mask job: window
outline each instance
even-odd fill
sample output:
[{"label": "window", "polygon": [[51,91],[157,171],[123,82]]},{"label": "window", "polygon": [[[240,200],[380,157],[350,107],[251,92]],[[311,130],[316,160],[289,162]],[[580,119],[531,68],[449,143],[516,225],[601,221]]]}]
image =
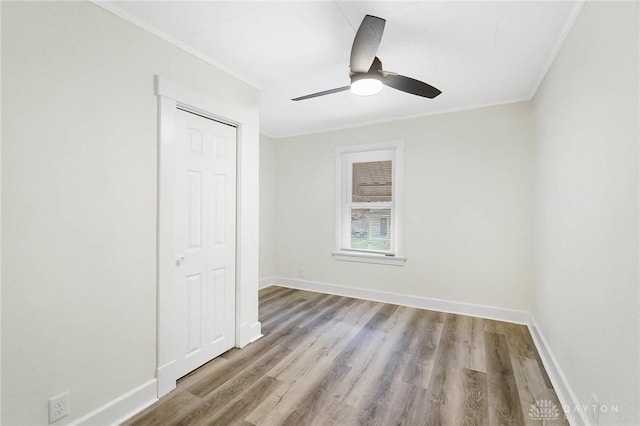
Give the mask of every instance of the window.
[{"label": "window", "polygon": [[337,178],[336,210],[336,250],[333,254],[336,259],[363,262],[393,264],[403,264],[406,260],[402,255],[402,207],[404,142],[389,142],[376,144],[341,147],[336,149]]},{"label": "window", "polygon": [[388,236],[387,235],[387,231],[388,219],[385,217],[384,217],[380,219],[380,235],[384,237]]}]

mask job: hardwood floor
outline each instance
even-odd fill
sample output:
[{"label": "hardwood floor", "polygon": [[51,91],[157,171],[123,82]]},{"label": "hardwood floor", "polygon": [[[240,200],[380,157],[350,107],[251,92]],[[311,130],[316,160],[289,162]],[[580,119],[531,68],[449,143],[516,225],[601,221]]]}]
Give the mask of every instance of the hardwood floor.
[{"label": "hardwood floor", "polygon": [[125,423],[132,426],[153,425],[413,425],[542,425],[541,417],[531,418],[530,409],[537,401],[546,400],[555,403],[559,417],[553,421],[551,412],[545,417],[547,425],[568,424],[526,327],[519,325],[273,286],[260,292],[260,316],[264,337],[243,349],[233,349],[181,379],[176,390]]}]

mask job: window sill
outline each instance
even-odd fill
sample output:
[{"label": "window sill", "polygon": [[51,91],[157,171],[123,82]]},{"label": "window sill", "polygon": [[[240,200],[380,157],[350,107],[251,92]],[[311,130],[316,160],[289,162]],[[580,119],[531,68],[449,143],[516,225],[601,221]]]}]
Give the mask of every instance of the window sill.
[{"label": "window sill", "polygon": [[382,264],[400,266],[404,266],[408,258],[399,256],[387,256],[382,254],[346,251],[339,251],[331,253],[335,260],[341,261],[345,261],[367,263]]}]

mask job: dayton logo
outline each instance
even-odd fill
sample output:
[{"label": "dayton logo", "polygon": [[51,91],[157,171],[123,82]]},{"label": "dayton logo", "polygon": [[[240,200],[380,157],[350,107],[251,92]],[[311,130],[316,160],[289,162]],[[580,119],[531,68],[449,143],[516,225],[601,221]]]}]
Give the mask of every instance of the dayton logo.
[{"label": "dayton logo", "polygon": [[530,406],[528,415],[531,420],[542,421],[544,426],[546,421],[553,421],[559,419],[560,413],[555,403],[549,400],[538,400]]}]

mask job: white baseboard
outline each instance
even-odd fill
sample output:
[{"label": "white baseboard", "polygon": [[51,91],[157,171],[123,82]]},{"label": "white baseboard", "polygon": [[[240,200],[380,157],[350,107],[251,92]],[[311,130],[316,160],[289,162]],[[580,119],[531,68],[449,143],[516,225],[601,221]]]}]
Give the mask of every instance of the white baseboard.
[{"label": "white baseboard", "polygon": [[261,322],[254,322],[252,323],[248,322],[243,324],[238,328],[237,332],[236,347],[242,348],[248,344],[253,342],[257,340],[263,336],[261,332]]},{"label": "white baseboard", "polygon": [[259,289],[263,289],[272,286],[277,278],[278,277],[268,277],[259,280]]},{"label": "white baseboard", "polygon": [[157,382],[157,396],[160,398],[166,395],[172,391],[176,388],[176,378],[179,376],[175,370],[177,368],[177,364],[175,360],[173,360],[157,368],[156,372]]},{"label": "white baseboard", "polygon": [[547,340],[544,337],[533,315],[530,315],[528,326],[535,345],[551,382],[560,402],[563,407],[557,407],[562,408],[570,425],[581,425],[590,426],[591,424],[587,417],[585,412],[581,409],[581,405],[559,365],[551,350]]},{"label": "white baseboard", "polygon": [[91,425],[91,426],[114,425],[120,424],[149,406],[158,400],[157,395],[157,380],[153,379],[104,405],[77,420],[70,423],[74,426]]},{"label": "white baseboard", "polygon": [[277,285],[285,287],[350,297],[399,305],[419,308],[496,320],[520,324],[528,325],[530,316],[528,312],[497,307],[457,302],[411,295],[332,284],[296,279],[275,277],[269,279],[272,285]]}]

